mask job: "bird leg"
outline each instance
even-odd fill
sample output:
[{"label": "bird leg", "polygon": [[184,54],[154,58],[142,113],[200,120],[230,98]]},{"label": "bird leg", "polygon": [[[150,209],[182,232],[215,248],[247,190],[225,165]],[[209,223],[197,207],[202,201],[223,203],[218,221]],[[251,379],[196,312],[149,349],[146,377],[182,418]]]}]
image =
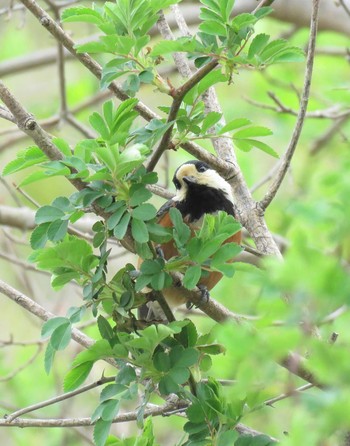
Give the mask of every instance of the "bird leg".
[{"label": "bird leg", "polygon": [[188,301],[186,304],[187,309],[191,309],[195,306],[196,308],[200,308],[203,305],[209,302],[210,294],[206,286],[204,285],[200,285],[200,284],[196,287],[200,290],[201,294],[199,302],[195,305],[192,303]]}]

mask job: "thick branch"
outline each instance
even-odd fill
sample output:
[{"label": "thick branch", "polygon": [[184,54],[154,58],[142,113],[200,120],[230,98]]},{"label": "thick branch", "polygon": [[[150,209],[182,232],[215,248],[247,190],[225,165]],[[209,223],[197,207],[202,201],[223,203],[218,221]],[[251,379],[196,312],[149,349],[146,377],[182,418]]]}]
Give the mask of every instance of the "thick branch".
[{"label": "thick branch", "polygon": [[280,187],[289,167],[297,145],[302,130],[309,98],[313,67],[314,57],[316,42],[318,16],[319,4],[319,0],[313,0],[313,5],[310,28],[310,35],[308,47],[306,66],[304,84],[302,95],[300,103],[300,108],[297,121],[288,147],[281,161],[281,164],[276,178],[262,200],[259,204],[262,210],[266,209],[274,198]]}]

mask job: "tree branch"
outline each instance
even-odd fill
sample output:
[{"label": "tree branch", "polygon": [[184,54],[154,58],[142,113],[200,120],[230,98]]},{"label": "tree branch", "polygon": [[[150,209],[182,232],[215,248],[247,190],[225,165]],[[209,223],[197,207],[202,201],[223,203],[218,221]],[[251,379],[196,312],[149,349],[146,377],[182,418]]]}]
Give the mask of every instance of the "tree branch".
[{"label": "tree branch", "polygon": [[[275,102],[276,106],[258,102],[249,98],[244,98],[247,102],[257,107],[279,113],[285,114],[289,114],[297,117],[299,112],[283,104],[276,94],[270,91],[267,95]],[[334,106],[327,109],[321,110],[310,111],[305,113],[305,118],[316,119],[330,119],[334,120],[349,116],[350,114],[350,109],[340,110],[338,106]]]},{"label": "tree branch", "polygon": [[71,398],[75,396],[105,384],[115,381],[115,376],[111,377],[104,377],[90,384],[80,387],[80,388],[70,392],[68,392],[45,401],[23,408],[5,416],[6,422],[10,423],[14,420],[22,415],[35,411],[48,406]]},{"label": "tree branch", "polygon": [[13,115],[4,107],[0,105],[0,117],[13,123],[15,122]]},{"label": "tree branch", "polygon": [[[95,424],[97,420],[92,422],[90,418],[78,418],[56,419],[21,419],[17,418],[10,421],[6,418],[0,419],[0,426],[3,427],[56,427],[91,426]],[[144,412],[144,418],[151,416],[167,416],[167,412],[181,408],[186,409],[189,403],[178,400],[175,403],[171,401],[161,406],[146,408]],[[136,420],[138,414],[136,410],[132,412],[128,412],[119,415],[113,419],[113,423],[127,422]]]},{"label": "tree branch", "polygon": [[[9,298],[27,311],[36,316],[44,321],[46,321],[57,316],[43,308],[42,306],[35,302],[24,294],[12,287],[0,279],[0,292],[4,295]],[[78,343],[86,348],[91,347],[95,341],[80,331],[73,327],[72,332],[72,338]]]},{"label": "tree branch", "polygon": [[304,84],[298,117],[289,145],[281,161],[281,164],[276,178],[259,204],[259,206],[263,211],[267,208],[277,193],[280,187],[289,167],[296,148],[302,130],[309,98],[313,67],[316,42],[319,4],[319,0],[313,0],[313,4],[310,28],[310,35],[308,48]]},{"label": "tree branch", "polygon": [[[28,9],[53,36],[62,43],[65,48],[89,70],[97,79],[101,78],[102,69],[100,65],[86,53],[77,53],[75,49],[75,43],[51,17],[33,0],[20,0]],[[209,163],[213,167],[218,170],[221,174],[231,176],[232,172],[232,166],[217,159],[214,155],[210,154],[199,146],[192,143],[187,143],[182,145],[185,150],[202,160]],[[143,118],[149,121],[153,119],[159,119],[159,116],[140,101],[136,104],[135,108]],[[123,101],[129,98],[121,89],[116,82],[112,82],[109,86],[109,90],[113,92],[117,98]]]},{"label": "tree branch", "polygon": [[184,97],[194,86],[210,72],[217,67],[218,61],[215,59],[208,63],[199,70],[192,76],[180,87],[173,92],[172,95],[174,99],[169,112],[167,123],[173,123],[164,134],[157,148],[154,152],[151,158],[147,167],[147,171],[152,171],[165,151],[170,148],[172,132],[176,118]]}]

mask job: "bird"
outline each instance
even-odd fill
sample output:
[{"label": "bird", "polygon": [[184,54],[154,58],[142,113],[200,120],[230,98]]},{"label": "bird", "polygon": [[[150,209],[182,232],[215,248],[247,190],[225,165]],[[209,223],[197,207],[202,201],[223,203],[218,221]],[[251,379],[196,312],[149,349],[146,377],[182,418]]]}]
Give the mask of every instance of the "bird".
[{"label": "bird", "polygon": [[[161,226],[171,228],[173,224],[170,217],[169,210],[174,207],[179,210],[184,222],[191,228],[191,236],[195,235],[194,231],[200,228],[205,214],[215,214],[220,211],[224,211],[228,214],[236,217],[234,202],[231,186],[220,174],[206,163],[199,160],[191,160],[180,165],[176,170],[173,177],[173,183],[176,189],[176,195],[161,206],[157,214],[157,221]],[[162,290],[163,295],[172,310],[187,302],[179,287],[173,286]],[[201,278],[198,285],[205,295],[221,280],[222,274],[216,271],[212,271],[206,276]],[[151,319],[159,316],[159,310],[157,302],[149,302],[139,310],[139,318]],[[175,244],[173,240],[160,245],[159,250],[164,260],[168,260],[178,254]],[[242,233],[239,231],[223,242],[240,244],[242,239]]]}]

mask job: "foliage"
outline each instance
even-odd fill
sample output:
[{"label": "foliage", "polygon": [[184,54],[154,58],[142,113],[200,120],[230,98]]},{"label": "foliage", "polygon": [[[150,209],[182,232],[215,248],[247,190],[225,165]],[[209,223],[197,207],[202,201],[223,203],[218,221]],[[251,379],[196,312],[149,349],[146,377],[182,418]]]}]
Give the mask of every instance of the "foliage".
[{"label": "foliage", "polygon": [[[299,396],[300,416],[323,412],[313,420],[315,436],[303,444],[315,445],[340,429],[348,429],[349,391],[348,384],[349,368],[343,344],[331,345],[309,335],[314,327],[322,326],[327,316],[337,308],[349,305],[350,282],[347,273],[337,260],[324,251],[338,249],[345,239],[348,251],[348,158],[340,175],[324,174],[314,185],[317,203],[304,198],[288,207],[283,216],[287,226],[295,219],[301,222],[289,234],[290,246],[282,263],[274,259],[265,259],[262,270],[229,261],[243,250],[237,244],[223,242],[242,228],[236,220],[223,212],[205,216],[201,227],[193,235],[176,208],[170,211],[173,227],[167,230],[158,224],[151,186],[158,182],[158,175],[144,167],[169,130],[174,150],[192,141],[206,142],[220,136],[229,136],[244,156],[254,148],[278,158],[277,151],[259,139],[273,134],[268,128],[238,114],[223,125],[221,112],[206,112],[202,96],[212,86],[231,84],[236,75],[244,68],[263,70],[278,63],[303,61],[303,51],[282,39],[273,39],[265,33],[255,34],[255,25],[272,11],[269,7],[260,8],[255,13],[232,16],[233,0],[202,0],[199,33],[193,36],[153,42],[148,34],[158,19],[160,10],[178,2],[153,0],[122,0],[91,6],[76,6],[62,11],[63,22],[86,22],[97,27],[102,34],[97,41],[79,45],[76,51],[97,54],[105,58],[100,87],[104,89],[117,79],[123,79],[122,90],[129,97],[117,107],[112,100],[104,102],[101,113],[94,111],[88,120],[98,136],[94,139],[83,139],[73,146],[67,138],[52,138],[61,153],[61,160],[50,161],[36,145],[23,150],[2,169],[4,176],[31,169],[19,186],[28,186],[40,180],[59,177],[58,181],[78,180],[85,186],[69,196],[58,196],[37,210],[30,242],[33,251],[29,258],[39,269],[50,272],[52,289],[58,290],[74,281],[82,290],[82,304],[68,309],[66,316],[49,319],[42,327],[42,337],[48,340],[45,356],[45,371],[57,366],[56,353],[65,349],[71,340],[72,329],[89,311],[96,318],[99,332],[94,345],[76,355],[64,380],[64,391],[78,389],[87,380],[98,361],[107,360],[118,368],[114,382],[104,386],[92,417],[96,446],[157,446],[152,419],[143,416],[156,391],[163,400],[174,395],[187,404],[182,446],[214,445],[265,446],[276,444],[269,436],[241,434],[234,428],[257,413],[266,418],[266,400],[295,386],[278,365],[291,350],[308,356],[308,370],[326,386],[323,392]],[[172,273],[182,273],[184,287],[192,291],[209,271],[216,271],[231,279],[235,273],[246,283],[259,289],[259,296],[237,304],[258,317],[241,325],[230,323],[200,330],[191,319],[147,326],[137,325],[136,310],[145,302],[144,287],[159,292],[174,285]],[[167,103],[177,89],[160,75],[161,69],[174,52],[182,52],[200,70],[214,60],[218,64],[188,90],[174,119],[166,119],[172,109]],[[140,124],[137,95],[144,84],[150,85],[164,95],[164,103],[158,105],[164,117]],[[125,405],[135,407],[140,435],[122,439],[109,434],[113,420]],[[140,266],[127,263],[118,271],[112,270],[108,242],[114,238],[143,259]],[[90,211],[100,216],[93,227],[92,241],[72,232],[72,225]],[[176,245],[179,255],[166,261],[154,247],[170,240]],[[297,444],[302,424],[293,422],[286,444]],[[318,206],[324,195],[332,198],[326,207]],[[234,380],[234,384],[224,388],[223,379]],[[238,286],[233,284],[228,294],[231,298]],[[291,297],[288,306],[280,296]],[[329,335],[327,328],[320,328],[324,336]],[[334,199],[334,190],[342,192]],[[244,289],[239,300],[244,301]]]}]

